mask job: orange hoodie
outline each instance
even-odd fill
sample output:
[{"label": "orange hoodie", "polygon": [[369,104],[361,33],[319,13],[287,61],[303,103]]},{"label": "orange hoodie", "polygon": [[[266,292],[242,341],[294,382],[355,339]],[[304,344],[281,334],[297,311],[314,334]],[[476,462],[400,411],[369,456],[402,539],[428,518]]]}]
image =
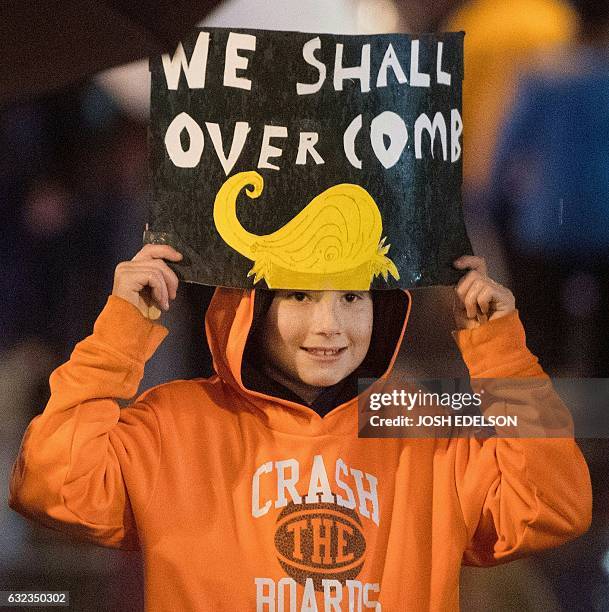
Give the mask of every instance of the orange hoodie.
[{"label": "orange hoodie", "polygon": [[[151,389],[123,410],[114,399],[133,397],[147,361],[168,331],[143,317],[134,306],[112,295],[95,325],[93,334],[77,345],[69,361],[52,373],[50,404],[28,427],[11,479],[10,504],[16,510],[51,527],[70,532],[106,546],[143,549],[148,611],[245,611],[458,610],[460,564],[491,565],[563,543],[587,530],[591,515],[591,491],[587,466],[574,439],[358,439],[357,400],[342,404],[322,418],[307,406],[249,391],[241,383],[241,361],[253,314],[253,292],[218,288],[207,313],[206,326],[217,375],[206,380],[176,381]],[[517,312],[476,329],[457,332],[456,339],[472,377],[544,377],[543,372],[527,348]],[[549,384],[536,394],[552,392]]]}]

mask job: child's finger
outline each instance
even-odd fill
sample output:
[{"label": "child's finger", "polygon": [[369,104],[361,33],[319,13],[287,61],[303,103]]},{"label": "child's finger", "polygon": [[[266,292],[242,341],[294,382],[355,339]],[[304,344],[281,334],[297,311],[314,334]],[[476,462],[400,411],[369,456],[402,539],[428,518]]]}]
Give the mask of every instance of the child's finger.
[{"label": "child's finger", "polygon": [[483,279],[477,271],[473,271],[468,273],[465,277],[463,277],[456,287],[456,293],[459,298],[464,302],[465,302],[466,297],[475,283],[477,283]]},{"label": "child's finger", "polygon": [[164,264],[162,272],[163,272],[168,290],[170,299],[173,300],[177,297],[177,291],[179,284],[179,280],[177,276],[173,270],[163,262]]},{"label": "child's finger", "polygon": [[457,294],[462,300],[469,290],[474,281],[480,278],[480,274],[476,271],[470,271],[460,279],[455,288]]},{"label": "child's finger", "polygon": [[474,270],[478,272],[482,275],[487,275],[487,265],[485,259],[481,257],[470,255],[465,255],[460,257],[453,262],[454,267],[458,269],[467,269]]},{"label": "child's finger", "polygon": [[479,322],[479,317],[469,317],[463,302],[455,292],[454,296],[453,307],[453,312],[458,328],[465,329],[475,327]]},{"label": "child's finger", "polygon": [[169,245],[155,244],[146,244],[132,259],[132,261],[142,261],[152,259],[167,259],[171,261],[179,261],[183,258],[182,254]]},{"label": "child's finger", "polygon": [[491,305],[494,300],[496,291],[495,292],[495,288],[490,285],[487,285],[482,288],[478,294],[477,298],[477,302],[481,312],[485,315],[490,315]]},{"label": "child's finger", "polygon": [[175,273],[167,264],[163,259],[154,259],[139,263],[135,265],[143,265],[155,268],[163,275],[166,286],[167,286],[168,294],[171,300],[175,299],[177,294],[177,290],[179,283],[179,279]]},{"label": "child's finger", "polygon": [[485,285],[483,280],[478,278],[474,280],[474,281],[468,290],[463,300],[464,305],[467,313],[468,318],[472,319],[475,318],[478,313],[478,296]]},{"label": "child's finger", "polygon": [[169,305],[168,292],[164,278],[162,274],[159,270],[150,267],[139,279],[142,284],[142,289],[148,285],[151,289],[151,293],[154,300],[161,310],[169,310]]}]

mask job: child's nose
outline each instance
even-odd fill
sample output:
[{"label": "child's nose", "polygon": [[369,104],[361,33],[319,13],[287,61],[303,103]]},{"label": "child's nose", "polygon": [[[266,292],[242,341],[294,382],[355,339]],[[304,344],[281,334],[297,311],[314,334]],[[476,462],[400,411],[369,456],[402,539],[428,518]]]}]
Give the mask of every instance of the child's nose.
[{"label": "child's nose", "polygon": [[328,335],[334,335],[340,333],[340,324],[337,305],[332,300],[320,300],[317,305],[315,316],[316,328],[317,333]]}]

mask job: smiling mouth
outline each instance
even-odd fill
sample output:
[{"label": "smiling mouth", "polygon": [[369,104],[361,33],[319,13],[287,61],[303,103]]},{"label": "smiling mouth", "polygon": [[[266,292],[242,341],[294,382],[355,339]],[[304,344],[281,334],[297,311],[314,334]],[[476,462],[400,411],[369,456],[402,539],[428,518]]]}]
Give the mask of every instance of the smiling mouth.
[{"label": "smiling mouth", "polygon": [[311,355],[321,357],[333,357],[337,356],[346,350],[347,347],[333,348],[304,347],[300,347],[304,350]]}]

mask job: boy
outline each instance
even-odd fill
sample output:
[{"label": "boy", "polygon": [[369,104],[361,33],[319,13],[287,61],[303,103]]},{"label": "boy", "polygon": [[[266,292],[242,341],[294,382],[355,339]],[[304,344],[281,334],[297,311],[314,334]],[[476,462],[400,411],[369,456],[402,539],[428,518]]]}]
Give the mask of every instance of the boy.
[{"label": "boy", "polygon": [[[457,610],[460,563],[491,565],[565,542],[587,530],[592,509],[588,470],[574,439],[358,439],[357,377],[385,377],[396,359],[411,303],[407,292],[277,291],[217,289],[206,316],[206,331],[217,374],[208,380],[176,381],[151,389],[128,407],[120,410],[115,398],[132,398],[142,376],[144,364],[168,332],[146,317],[152,304],[165,311],[176,294],[178,279],[164,260],[180,261],[181,255],[166,245],[146,245],[133,260],[118,265],[112,295],[95,324],[94,333],[77,345],[69,361],[52,373],[50,404],[29,426],[12,477],[10,505],[27,516],[107,546],[142,549],[145,562],[147,610]],[[468,271],[457,286],[457,342],[472,377],[538,377],[535,396],[549,402],[557,401],[535,358],[528,352],[511,293],[487,277],[484,262],[477,257],[461,257],[454,265]]]}]

